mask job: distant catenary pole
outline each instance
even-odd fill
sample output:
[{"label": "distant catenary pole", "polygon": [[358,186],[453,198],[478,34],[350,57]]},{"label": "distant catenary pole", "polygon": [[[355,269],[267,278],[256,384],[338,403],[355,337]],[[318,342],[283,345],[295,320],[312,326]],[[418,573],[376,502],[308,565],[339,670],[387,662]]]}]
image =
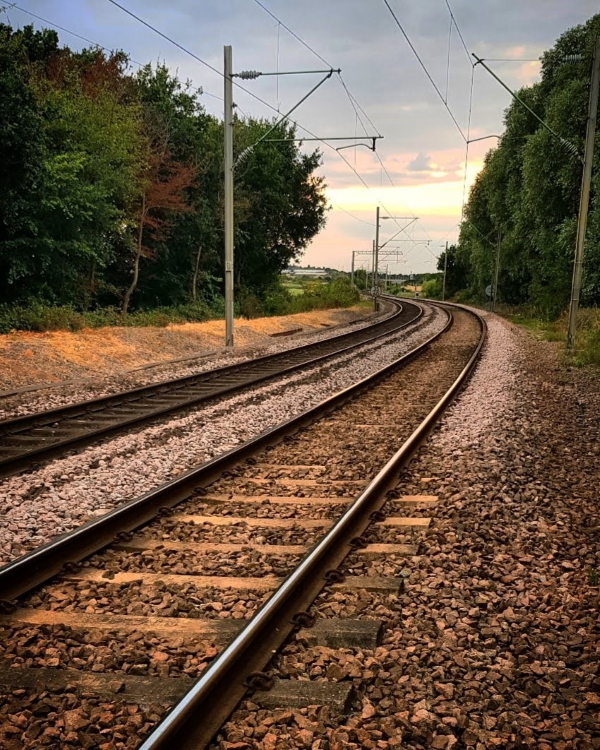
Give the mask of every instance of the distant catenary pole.
[{"label": "distant catenary pole", "polygon": [[376,206],[376,225],[375,234],[374,251],[373,274],[373,292],[374,290],[373,299],[374,311],[377,311],[378,307],[378,294],[377,296],[378,288],[378,265],[379,259],[378,255],[379,251],[379,239],[380,217],[380,207]]},{"label": "distant catenary pole", "polygon": [[443,278],[442,295],[442,301],[446,300],[445,299],[446,279],[447,273],[448,251],[448,241],[446,241],[445,251],[444,266]]}]

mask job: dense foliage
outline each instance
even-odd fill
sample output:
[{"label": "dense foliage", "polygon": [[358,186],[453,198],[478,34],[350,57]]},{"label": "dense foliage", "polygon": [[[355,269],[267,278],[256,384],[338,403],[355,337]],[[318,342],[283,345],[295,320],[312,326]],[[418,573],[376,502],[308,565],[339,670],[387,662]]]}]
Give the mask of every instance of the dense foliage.
[{"label": "dense foliage", "polygon": [[[73,51],[60,47],[55,31],[14,30],[0,24],[0,226],[0,304],[21,309],[52,305],[83,312],[111,306],[124,311],[188,305],[219,307],[222,296],[223,193],[222,122],[204,111],[195,89],[178,81],[164,66],[146,66],[133,75],[123,53],[108,55],[98,50]],[[249,153],[235,174],[235,282],[241,297],[251,294],[262,303],[275,288],[282,269],[296,259],[325,222],[326,204],[322,180],[314,174],[321,161],[319,151],[303,155],[292,141],[281,143],[263,142]],[[234,154],[253,144],[272,125],[270,121],[234,118]],[[292,138],[294,128],[280,125],[273,137]]]},{"label": "dense foliage", "polygon": [[[528,303],[547,315],[557,314],[566,307],[569,299],[582,168],[581,163],[520,104],[515,100],[505,112],[505,130],[497,147],[487,154],[484,167],[472,188],[462,224],[458,249],[448,256],[458,264],[448,272],[455,278],[467,273],[462,283],[475,298],[482,299],[485,287],[492,282],[498,238],[500,242],[499,300],[513,304]],[[574,144],[583,155],[590,84],[590,73],[595,39],[600,33],[600,15],[596,15],[585,24],[568,30],[542,57],[541,81],[518,92],[524,101],[559,134]],[[585,304],[599,304],[600,298],[600,140],[596,137],[593,178],[586,246],[582,299]],[[581,55],[581,61],[572,62],[572,55]]]}]

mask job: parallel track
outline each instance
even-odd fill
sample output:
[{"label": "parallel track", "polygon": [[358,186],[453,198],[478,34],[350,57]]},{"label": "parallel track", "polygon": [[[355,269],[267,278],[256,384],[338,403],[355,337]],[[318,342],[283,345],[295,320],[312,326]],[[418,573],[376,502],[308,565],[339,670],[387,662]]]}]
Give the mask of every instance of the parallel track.
[{"label": "parallel track", "polygon": [[[20,603],[18,611],[0,617],[0,624],[9,630],[3,640],[31,635],[38,627],[40,644],[48,641],[51,627],[67,628],[70,644],[78,639],[77,628],[155,634],[152,649],[168,650],[164,643],[175,636],[222,642],[235,637],[194,684],[191,679],[154,679],[163,702],[173,703],[184,694],[163,722],[143,744],[142,748],[204,748],[246,691],[244,676],[263,667],[292,630],[311,619],[292,617],[309,606],[328,581],[325,574],[340,564],[372,521],[383,517],[372,514],[384,504],[386,491],[396,485],[399,468],[405,464],[470,375],[485,339],[485,323],[477,317],[479,333],[465,324],[468,313],[456,311],[462,327],[447,328],[390,366],[301,415],[175,481],[0,569],[0,596],[6,600],[21,596],[43,581],[48,584]],[[102,674],[80,676],[66,663],[58,669],[8,669],[0,673],[0,687],[8,694],[18,683],[28,690],[63,690],[65,681],[91,692],[111,684]],[[240,633],[233,620],[200,619],[195,601],[203,601],[201,590],[208,588],[208,600],[218,600],[220,584],[237,599],[257,602],[276,589]],[[228,552],[234,560],[250,551],[261,560],[292,571],[279,587],[277,578],[264,573],[256,577],[226,578],[227,565],[220,556]],[[140,605],[124,606],[119,599],[137,590],[144,596],[155,586],[181,603],[172,617],[155,617],[153,607],[136,617]],[[161,702],[151,688],[152,678],[125,677],[123,700],[136,702],[139,690],[151,691],[151,702]],[[142,534],[124,538],[81,568],[69,569],[68,564],[106,546],[118,534],[145,525]],[[107,597],[108,609],[86,604],[85,597]],[[185,514],[170,511],[183,500],[189,500]],[[330,444],[337,442],[342,453],[332,459]],[[223,529],[234,530],[234,541],[228,541]],[[194,644],[198,656],[207,643]],[[307,467],[298,463],[305,450]],[[315,517],[306,521],[304,507]],[[369,461],[365,456],[370,450],[377,454]],[[171,573],[171,564],[177,564],[179,573]],[[296,567],[289,561],[304,556]],[[51,580],[62,569],[62,577]]]},{"label": "parallel track", "polygon": [[101,437],[144,424],[161,417],[258,384],[281,375],[319,363],[357,347],[391,334],[419,320],[423,313],[422,307],[412,303],[389,300],[396,310],[391,316],[366,327],[288,350],[193,375],[153,384],[99,398],[0,422],[0,475],[7,475],[76,447],[81,446]]}]

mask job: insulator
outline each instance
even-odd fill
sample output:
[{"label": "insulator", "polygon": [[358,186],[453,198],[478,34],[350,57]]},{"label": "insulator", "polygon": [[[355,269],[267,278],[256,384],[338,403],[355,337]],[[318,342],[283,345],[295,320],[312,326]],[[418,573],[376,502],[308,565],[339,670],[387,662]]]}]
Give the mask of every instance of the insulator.
[{"label": "insulator", "polygon": [[251,146],[241,151],[237,158],[236,158],[234,166],[238,166],[244,162],[250,153],[253,149],[253,146]]},{"label": "insulator", "polygon": [[560,138],[561,143],[563,144],[568,151],[574,155],[574,156],[579,157],[579,152],[576,146],[567,140],[563,138]]},{"label": "insulator", "polygon": [[243,80],[250,80],[255,79],[262,75],[262,73],[258,71],[248,70],[250,71],[243,71],[235,76]]}]

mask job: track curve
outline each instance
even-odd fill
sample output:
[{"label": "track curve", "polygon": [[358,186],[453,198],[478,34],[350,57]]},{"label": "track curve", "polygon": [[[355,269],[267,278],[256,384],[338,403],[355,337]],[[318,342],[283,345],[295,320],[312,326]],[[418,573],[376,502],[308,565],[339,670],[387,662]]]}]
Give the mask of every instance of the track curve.
[{"label": "track curve", "polygon": [[340,334],[317,342],[200,373],[140,387],[118,393],[0,422],[0,476],[5,476],[95,440],[244,389],[305,367],[311,366],[398,331],[418,321],[423,316],[423,307],[413,303],[389,299],[389,303],[395,308],[391,316],[358,330]]},{"label": "track curve", "polygon": [[[0,598],[14,599],[47,580],[47,584],[19,602],[5,604],[0,623],[15,659],[11,667],[0,671],[0,688],[5,695],[18,685],[14,712],[24,692],[39,694],[42,704],[48,691],[64,696],[67,683],[71,692],[110,691],[117,680],[125,701],[134,702],[143,690],[175,707],[160,726],[140,746],[145,750],[176,747],[203,748],[247,689],[243,683],[249,672],[263,669],[274,648],[297,626],[310,627],[310,618],[296,617],[333,578],[323,576],[363,542],[364,529],[376,519],[384,524],[393,522],[376,513],[397,481],[398,472],[466,381],[475,364],[485,337],[484,321],[458,308],[444,330],[391,365],[277,428],[88,525],[0,569]],[[74,666],[71,644],[90,643],[89,633],[93,628],[110,634],[119,631],[147,639],[150,649],[169,661],[172,637],[186,635],[229,643],[205,670],[205,661],[177,677],[157,672],[150,658],[130,673],[106,654],[106,637],[97,641],[102,666],[92,674]],[[224,600],[264,602],[243,627],[233,619],[201,619],[207,612],[204,601],[217,605],[222,596],[217,590],[218,583],[231,593]],[[37,638],[41,648],[51,644],[55,669],[23,666],[19,644]],[[231,577],[232,560],[247,559],[249,553],[277,561],[253,573],[247,568]],[[72,564],[114,540],[122,532],[116,544],[81,567]],[[196,643],[191,654],[215,654]],[[122,534],[144,525],[143,535]],[[187,513],[172,511],[184,499]],[[247,589],[264,593],[248,600]],[[252,688],[260,687],[262,678],[256,678]],[[283,581],[277,576],[290,569]]]}]

